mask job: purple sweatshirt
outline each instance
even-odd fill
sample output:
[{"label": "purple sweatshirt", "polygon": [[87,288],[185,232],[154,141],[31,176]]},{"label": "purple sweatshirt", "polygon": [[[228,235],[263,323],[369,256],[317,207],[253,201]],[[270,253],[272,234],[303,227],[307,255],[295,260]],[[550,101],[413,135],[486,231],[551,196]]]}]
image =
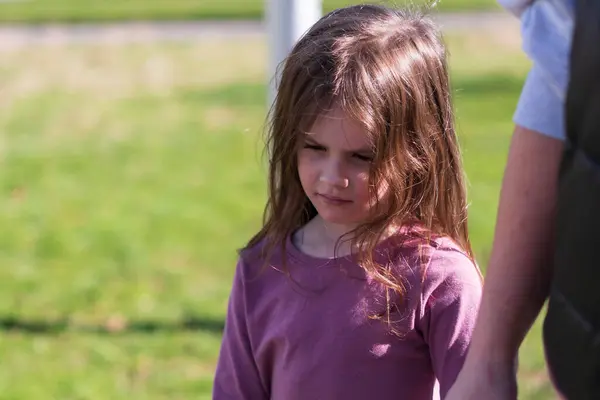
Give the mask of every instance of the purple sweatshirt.
[{"label": "purple sweatshirt", "polygon": [[431,400],[437,378],[442,399],[453,383],[463,363],[471,337],[482,290],[482,281],[477,268],[453,242],[443,238],[427,242],[423,239],[401,235],[383,241],[376,250],[375,260],[388,262],[394,272],[403,278],[406,291],[402,297],[392,296],[393,311],[390,318],[397,334],[391,333],[387,322],[369,316],[386,314],[386,292],[383,286],[367,276],[351,256],[334,259],[318,259],[302,253],[288,240],[285,257],[286,270],[282,269],[282,253],[277,251],[271,259],[271,267],[261,270],[260,245],[243,253],[238,263],[230,297],[224,335],[214,381],[213,400],[329,400],[378,399]]}]

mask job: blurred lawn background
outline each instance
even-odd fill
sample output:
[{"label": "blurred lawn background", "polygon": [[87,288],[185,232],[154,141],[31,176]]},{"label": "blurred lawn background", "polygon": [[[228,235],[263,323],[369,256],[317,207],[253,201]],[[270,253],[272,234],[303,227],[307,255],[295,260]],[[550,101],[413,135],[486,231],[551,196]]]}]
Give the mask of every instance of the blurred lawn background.
[{"label": "blurred lawn background", "polygon": [[[260,137],[265,111],[267,49],[263,40],[215,39],[184,44],[173,43],[42,46],[0,51],[0,221],[0,339],[0,399],[209,399],[236,252],[259,226],[265,197],[264,164]],[[458,127],[469,178],[470,226],[474,248],[484,269],[491,247],[499,189],[512,127],[511,117],[529,63],[521,53],[518,33],[487,31],[448,35]],[[544,367],[539,322],[528,337],[521,353],[521,400],[544,400],[553,398]],[[24,7],[15,3],[0,6],[0,17],[6,9]],[[227,3],[202,1],[217,8]],[[87,16],[90,9],[71,6]],[[173,0],[171,10],[186,2]],[[109,2],[88,2],[92,8]],[[64,9],[76,3],[64,0]]]},{"label": "blurred lawn background", "polygon": [[[265,0],[0,0],[0,21],[13,22],[52,22],[64,21],[77,22],[100,21],[129,20],[186,20],[209,19],[259,19],[263,14]],[[496,0],[442,0],[437,7],[441,11],[499,10]],[[324,11],[329,11],[354,2],[351,0],[323,0]],[[402,5],[407,4],[424,5],[431,4],[432,0],[399,0],[394,3]]]}]

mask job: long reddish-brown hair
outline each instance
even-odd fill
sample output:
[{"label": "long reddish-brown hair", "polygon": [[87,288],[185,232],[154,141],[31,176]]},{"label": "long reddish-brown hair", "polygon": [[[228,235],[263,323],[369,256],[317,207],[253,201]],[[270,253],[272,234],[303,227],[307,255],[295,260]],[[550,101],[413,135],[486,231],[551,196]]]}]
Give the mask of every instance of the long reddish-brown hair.
[{"label": "long reddish-brown hair", "polygon": [[352,233],[353,247],[360,249],[360,264],[365,271],[389,289],[402,294],[402,284],[388,267],[374,262],[372,252],[390,226],[416,221],[431,235],[443,235],[452,238],[473,259],[467,225],[467,203],[461,156],[455,130],[448,73],[446,49],[440,33],[430,19],[415,11],[399,10],[377,5],[357,5],[336,10],[324,16],[300,39],[282,65],[281,76],[275,101],[269,115],[267,146],[269,158],[268,197],[262,229],[247,243],[246,250],[263,241],[262,253],[266,261],[277,246],[284,251],[288,237],[318,214],[302,189],[298,174],[297,155],[301,134],[308,131],[318,116],[334,104],[342,108],[348,116],[363,124],[373,146],[375,157],[370,172],[370,186],[373,191],[385,184],[390,188],[385,204],[376,203],[371,218]]}]

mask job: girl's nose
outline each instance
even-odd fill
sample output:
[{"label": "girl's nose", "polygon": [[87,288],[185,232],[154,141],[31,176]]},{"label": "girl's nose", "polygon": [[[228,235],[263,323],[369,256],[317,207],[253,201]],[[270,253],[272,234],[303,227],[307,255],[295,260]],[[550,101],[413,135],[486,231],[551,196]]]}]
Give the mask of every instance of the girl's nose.
[{"label": "girl's nose", "polygon": [[342,169],[339,162],[331,161],[323,170],[319,178],[319,181],[327,184],[341,188],[347,188],[349,185],[349,179],[342,174]]}]

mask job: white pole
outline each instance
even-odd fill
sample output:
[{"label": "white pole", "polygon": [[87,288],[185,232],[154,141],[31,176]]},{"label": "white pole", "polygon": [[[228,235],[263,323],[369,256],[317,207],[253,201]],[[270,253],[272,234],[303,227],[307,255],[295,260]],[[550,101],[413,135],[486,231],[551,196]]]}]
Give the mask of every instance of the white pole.
[{"label": "white pole", "polygon": [[269,75],[268,106],[270,107],[275,98],[276,88],[279,78],[276,74],[276,68],[287,56],[299,38],[321,17],[322,11],[322,7],[321,0],[265,0],[269,55]]}]

